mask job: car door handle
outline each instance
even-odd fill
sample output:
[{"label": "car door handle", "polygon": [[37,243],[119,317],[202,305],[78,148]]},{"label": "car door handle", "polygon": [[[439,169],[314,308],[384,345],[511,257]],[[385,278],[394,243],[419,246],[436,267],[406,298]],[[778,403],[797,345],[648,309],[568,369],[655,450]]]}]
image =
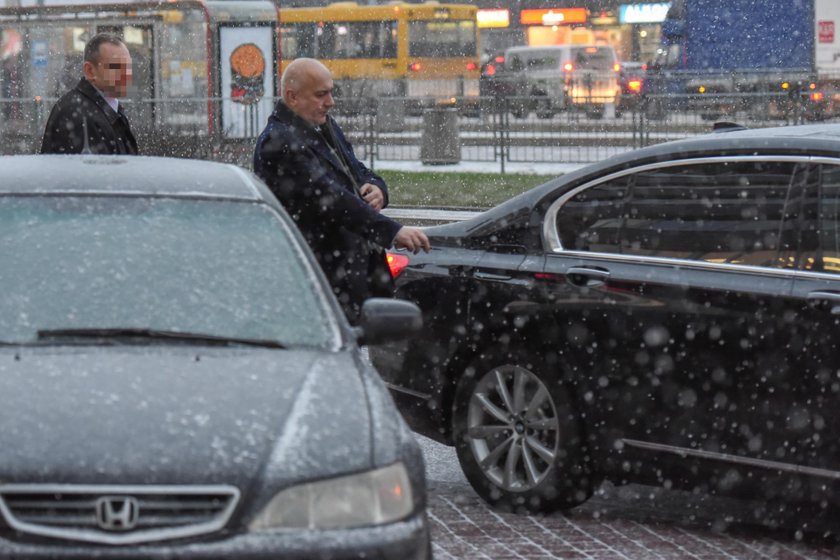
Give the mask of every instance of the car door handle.
[{"label": "car door handle", "polygon": [[510,280],[512,277],[509,275],[489,273],[489,272],[476,271],[473,275],[474,278],[483,280],[500,281]]},{"label": "car door handle", "polygon": [[814,291],[807,294],[807,301],[817,304],[817,308],[829,310],[831,314],[840,314],[840,293],[827,291]]},{"label": "car door handle", "polygon": [[566,275],[566,279],[569,284],[579,287],[595,287],[603,285],[609,279],[610,275],[609,271],[600,269],[581,267],[572,267],[567,270]]}]

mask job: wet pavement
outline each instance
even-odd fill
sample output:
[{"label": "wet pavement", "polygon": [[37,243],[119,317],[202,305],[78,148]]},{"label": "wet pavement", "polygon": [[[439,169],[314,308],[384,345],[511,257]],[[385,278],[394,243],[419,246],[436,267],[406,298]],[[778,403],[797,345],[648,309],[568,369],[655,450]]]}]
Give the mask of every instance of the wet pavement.
[{"label": "wet pavement", "polygon": [[[430,518],[436,560],[465,559],[519,560],[568,559],[703,559],[821,559],[840,558],[840,548],[834,538],[824,538],[825,533],[840,527],[840,516],[809,519],[803,511],[778,520],[761,511],[767,505],[639,486],[615,487],[605,483],[588,502],[568,512],[548,515],[525,515],[496,512],[487,507],[471,489],[461,473],[453,449],[418,436],[425,453],[429,486]],[[797,530],[804,524],[814,527],[814,532]],[[757,513],[766,523],[751,522]]]}]

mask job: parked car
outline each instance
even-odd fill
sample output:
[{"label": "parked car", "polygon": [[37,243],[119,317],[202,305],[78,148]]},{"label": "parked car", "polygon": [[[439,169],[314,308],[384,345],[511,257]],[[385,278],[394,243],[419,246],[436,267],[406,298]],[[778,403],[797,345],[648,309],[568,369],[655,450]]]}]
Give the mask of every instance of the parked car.
[{"label": "parked car", "polygon": [[415,301],[423,311],[424,327],[417,339],[372,350],[372,360],[389,384],[401,410],[414,430],[455,447],[467,480],[485,500],[501,508],[541,511],[572,507],[585,501],[601,481],[651,484],[716,494],[837,506],[840,474],[838,349],[840,306],[840,124],[726,132],[643,148],[564,175],[466,221],[428,228],[433,249],[429,255],[390,254],[400,297]]},{"label": "parked car", "polygon": [[262,558],[430,558],[422,453],[378,375],[360,356],[359,343],[372,344],[414,332],[420,314],[412,303],[389,300],[368,300],[359,329],[351,330],[301,235],[266,186],[253,175],[233,165],[158,158],[98,156],[14,156],[0,158],[0,287],[0,449],[0,558]]},{"label": "parked car", "polygon": [[511,111],[515,117],[525,117],[533,110],[540,118],[548,118],[561,111],[580,110],[595,118],[603,117],[606,104],[616,104],[619,95],[618,78],[619,62],[612,47],[601,45],[550,45],[546,46],[518,46],[508,48],[504,53],[503,71],[495,76],[496,88],[502,95],[510,97]]}]

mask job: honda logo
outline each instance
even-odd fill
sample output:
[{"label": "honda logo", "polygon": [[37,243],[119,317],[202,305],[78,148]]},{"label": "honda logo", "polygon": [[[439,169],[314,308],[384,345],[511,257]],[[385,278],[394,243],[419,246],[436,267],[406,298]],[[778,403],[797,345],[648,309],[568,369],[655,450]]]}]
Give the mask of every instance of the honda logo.
[{"label": "honda logo", "polygon": [[102,529],[110,531],[127,531],[132,529],[137,525],[139,508],[137,499],[132,497],[122,496],[105,496],[100,498],[96,502],[96,518],[98,526]]}]

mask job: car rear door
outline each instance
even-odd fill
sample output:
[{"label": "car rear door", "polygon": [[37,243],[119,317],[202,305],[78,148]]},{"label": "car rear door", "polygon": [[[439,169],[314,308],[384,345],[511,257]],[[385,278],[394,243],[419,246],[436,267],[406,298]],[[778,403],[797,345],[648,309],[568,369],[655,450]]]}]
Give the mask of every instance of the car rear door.
[{"label": "car rear door", "polygon": [[652,165],[620,173],[566,194],[547,212],[545,236],[550,250],[545,263],[546,290],[552,292],[556,321],[565,325],[570,357],[576,369],[579,395],[584,403],[592,448],[606,470],[660,484],[667,475],[688,482],[706,468],[708,490],[732,483],[730,472],[740,459],[759,458],[775,450],[767,421],[778,421],[776,385],[792,366],[785,348],[794,332],[787,319],[797,306],[790,297],[794,276],[796,232],[789,199],[791,184],[801,181],[808,159],[747,157],[686,160]]},{"label": "car rear door", "polygon": [[840,341],[840,160],[824,159],[817,162],[803,195],[802,252],[793,292],[798,305],[794,319],[798,334],[788,349],[796,363],[795,373],[788,382],[795,396],[786,409],[786,421],[781,427],[787,445],[783,449],[786,455],[799,464],[823,470],[822,477],[828,479],[840,478],[840,447],[835,436],[840,430],[840,414],[836,411],[840,395],[840,363],[838,349]]}]

